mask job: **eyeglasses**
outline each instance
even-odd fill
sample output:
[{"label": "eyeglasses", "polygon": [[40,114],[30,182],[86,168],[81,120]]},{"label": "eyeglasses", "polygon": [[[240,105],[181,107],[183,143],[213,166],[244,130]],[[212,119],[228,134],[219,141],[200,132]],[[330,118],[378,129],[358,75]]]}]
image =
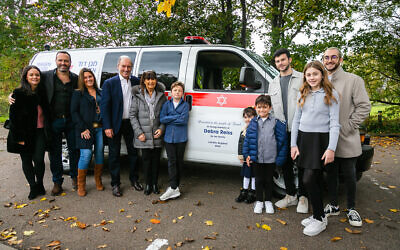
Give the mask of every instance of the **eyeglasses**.
[{"label": "eyeglasses", "polygon": [[337,60],[339,57],[337,55],[334,55],[330,56],[323,56],[323,59],[327,61],[332,60]]}]

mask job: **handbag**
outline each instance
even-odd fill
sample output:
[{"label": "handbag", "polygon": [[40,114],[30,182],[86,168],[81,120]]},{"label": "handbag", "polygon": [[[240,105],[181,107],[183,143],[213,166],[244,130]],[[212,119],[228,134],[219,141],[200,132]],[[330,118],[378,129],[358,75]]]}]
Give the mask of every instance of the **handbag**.
[{"label": "handbag", "polygon": [[10,129],[11,125],[11,123],[9,119],[7,119],[4,123],[3,127],[6,129]]}]

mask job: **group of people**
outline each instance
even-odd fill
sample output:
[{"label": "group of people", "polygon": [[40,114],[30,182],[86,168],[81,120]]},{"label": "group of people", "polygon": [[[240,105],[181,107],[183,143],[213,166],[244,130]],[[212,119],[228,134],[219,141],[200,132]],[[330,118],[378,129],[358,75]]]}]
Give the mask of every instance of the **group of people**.
[{"label": "group of people", "polygon": [[[160,198],[162,200],[172,199],[180,196],[179,184],[187,138],[187,129],[189,106],[183,99],[184,84],[178,81],[171,85],[172,98],[168,101],[165,95],[165,86],[158,81],[155,71],[144,71],[140,79],[131,75],[133,63],[128,56],[120,56],[117,66],[119,74],[105,81],[102,90],[98,87],[94,73],[89,68],[82,68],[78,76],[70,71],[71,57],[67,51],[59,51],[56,55],[57,68],[43,73],[36,66],[30,65],[23,69],[20,87],[16,88],[10,96],[10,129],[7,141],[7,148],[9,152],[20,154],[24,173],[30,187],[28,198],[32,199],[46,193],[43,183],[45,168],[44,159],[45,151],[49,151],[50,165],[54,185],[51,191],[51,195],[60,195],[63,191],[62,139],[64,133],[68,146],[70,173],[73,187],[79,196],[86,196],[86,177],[89,166],[94,154],[94,174],[97,191],[105,190],[101,179],[104,163],[104,151],[103,132],[107,141],[109,149],[109,158],[108,162],[111,178],[112,194],[117,197],[122,196],[120,177],[120,152],[122,135],[126,143],[129,161],[129,180],[134,189],[148,195],[152,193],[159,194],[158,177],[162,145],[165,143],[168,159],[168,169],[170,186]],[[145,183],[144,188],[138,178],[137,149],[141,149]]]},{"label": "group of people", "polygon": [[[274,214],[274,207],[272,203],[273,177],[275,166],[282,167],[287,196],[275,203],[276,208],[284,208],[297,205],[297,213],[308,213],[308,199],[311,203],[313,215],[302,220],[304,235],[315,236],[325,230],[328,223],[327,217],[340,214],[338,199],[338,177],[340,169],[344,176],[347,195],[347,215],[349,223],[353,226],[362,226],[361,216],[355,209],[356,179],[356,158],[362,154],[358,128],[370,112],[371,105],[362,79],[358,76],[344,71],[341,65],[343,58],[341,51],[333,46],[325,51],[321,62],[313,61],[307,64],[302,73],[295,71],[291,66],[292,59],[287,49],[278,49],[274,54],[274,61],[280,73],[269,86],[268,95],[260,95],[255,102],[255,109],[250,107],[243,110],[243,117],[246,124],[241,133],[239,140],[239,159],[243,164],[241,173],[243,177],[243,186],[236,201],[251,203],[255,201],[254,213],[262,213],[263,209],[269,214]],[[323,208],[323,171],[327,172],[327,186],[330,202]],[[297,191],[294,180],[294,166],[296,162],[299,180]]]}]

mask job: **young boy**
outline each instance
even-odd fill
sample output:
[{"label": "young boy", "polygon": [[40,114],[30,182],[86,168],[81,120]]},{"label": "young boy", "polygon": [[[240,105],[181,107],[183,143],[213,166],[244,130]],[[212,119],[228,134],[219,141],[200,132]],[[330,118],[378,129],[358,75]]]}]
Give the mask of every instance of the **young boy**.
[{"label": "young boy", "polygon": [[257,113],[258,116],[253,118],[248,126],[243,148],[243,155],[249,167],[251,162],[252,164],[256,180],[256,203],[254,209],[254,213],[261,214],[265,204],[266,213],[273,214],[274,210],[272,202],[273,182],[273,174],[275,169],[275,165],[281,166],[285,163],[287,154],[287,141],[286,124],[275,118],[270,115],[270,112],[272,108],[270,95],[261,95],[256,98],[255,104]]}]

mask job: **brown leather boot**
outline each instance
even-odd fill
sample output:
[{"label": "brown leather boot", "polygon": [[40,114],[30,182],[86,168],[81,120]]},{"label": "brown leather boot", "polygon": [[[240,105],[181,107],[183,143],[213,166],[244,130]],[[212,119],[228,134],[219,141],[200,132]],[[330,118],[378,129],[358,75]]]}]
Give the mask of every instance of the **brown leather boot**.
[{"label": "brown leather boot", "polygon": [[77,192],[79,196],[85,196],[86,194],[85,186],[86,184],[86,178],[87,170],[82,170],[78,169],[78,173],[77,182],[78,190]]},{"label": "brown leather boot", "polygon": [[59,195],[63,192],[62,185],[63,184],[54,183],[53,190],[52,188],[51,195],[55,196]]},{"label": "brown leather boot", "polygon": [[94,174],[96,186],[96,189],[100,191],[104,190],[104,187],[102,183],[101,177],[103,169],[103,164],[96,164],[94,168]]}]

